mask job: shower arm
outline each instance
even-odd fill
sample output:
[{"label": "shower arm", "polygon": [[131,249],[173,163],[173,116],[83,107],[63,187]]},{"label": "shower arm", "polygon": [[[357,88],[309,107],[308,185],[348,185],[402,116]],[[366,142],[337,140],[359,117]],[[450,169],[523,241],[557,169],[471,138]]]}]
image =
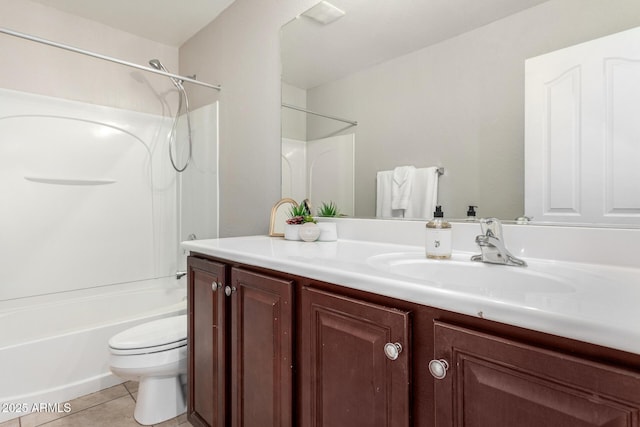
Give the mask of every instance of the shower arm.
[{"label": "shower arm", "polygon": [[190,78],[144,66],[112,57],[60,43],[23,33],[0,27],[0,32],[8,35],[44,44],[95,58],[112,62],[129,67],[177,79],[186,82],[214,89],[220,91],[222,86],[218,85],[214,85]]}]

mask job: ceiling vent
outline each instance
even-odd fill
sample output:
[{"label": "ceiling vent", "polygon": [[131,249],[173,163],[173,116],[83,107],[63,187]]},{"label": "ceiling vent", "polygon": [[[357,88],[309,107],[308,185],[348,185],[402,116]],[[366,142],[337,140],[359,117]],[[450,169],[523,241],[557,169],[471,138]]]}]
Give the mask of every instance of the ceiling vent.
[{"label": "ceiling vent", "polygon": [[330,3],[326,1],[322,1],[302,14],[302,15],[311,19],[323,25],[326,25],[331,23],[345,15],[345,12]]}]

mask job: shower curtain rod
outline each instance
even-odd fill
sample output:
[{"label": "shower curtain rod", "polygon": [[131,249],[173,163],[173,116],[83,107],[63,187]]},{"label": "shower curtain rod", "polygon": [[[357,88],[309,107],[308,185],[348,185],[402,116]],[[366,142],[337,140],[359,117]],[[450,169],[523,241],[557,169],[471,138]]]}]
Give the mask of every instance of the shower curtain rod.
[{"label": "shower curtain rod", "polygon": [[134,68],[141,70],[146,71],[181,80],[181,81],[215,89],[219,91],[221,90],[221,86],[203,82],[190,78],[144,66],[122,60],[71,46],[30,35],[11,30],[6,28],[0,27],[0,32],[5,34],[55,47],[73,52],[108,61]]},{"label": "shower curtain rod", "polygon": [[292,109],[306,113],[318,116],[335,120],[350,124],[354,126],[358,126],[358,122],[340,118],[338,117],[327,115],[311,111],[294,105],[283,103],[282,102],[282,107],[284,107]]}]

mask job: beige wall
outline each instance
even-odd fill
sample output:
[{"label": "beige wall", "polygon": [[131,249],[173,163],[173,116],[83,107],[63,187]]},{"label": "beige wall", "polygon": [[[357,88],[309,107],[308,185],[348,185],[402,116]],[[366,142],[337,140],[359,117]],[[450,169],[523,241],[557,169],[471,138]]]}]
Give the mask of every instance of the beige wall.
[{"label": "beige wall", "polygon": [[279,31],[281,26],[314,4],[317,0],[237,0],[216,19],[180,48],[180,70],[186,74],[197,73],[199,79],[223,85],[218,97],[220,101],[219,124],[220,146],[220,237],[260,234],[267,233],[271,207],[280,197],[281,108]]},{"label": "beige wall", "polygon": [[[171,90],[171,84],[164,77],[96,59],[0,33],[0,57],[2,61],[0,72],[0,87],[16,90],[139,111],[161,114],[177,102],[177,98],[163,99],[166,90]],[[149,59],[158,58],[171,70],[178,70],[178,49],[143,38],[27,0],[0,0],[0,26],[13,30],[146,66]]]}]

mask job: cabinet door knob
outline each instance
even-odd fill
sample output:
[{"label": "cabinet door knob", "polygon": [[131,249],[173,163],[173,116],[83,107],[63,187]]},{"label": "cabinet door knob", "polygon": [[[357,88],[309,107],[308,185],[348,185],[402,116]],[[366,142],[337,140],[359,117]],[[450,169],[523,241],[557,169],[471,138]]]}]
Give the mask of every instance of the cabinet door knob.
[{"label": "cabinet door knob", "polygon": [[211,287],[213,292],[214,292],[218,291],[216,290],[223,287],[223,285],[224,284],[213,281],[215,282],[212,282]]},{"label": "cabinet door knob", "polygon": [[235,287],[227,286],[225,288],[225,292],[226,296],[231,296],[232,293],[236,291],[236,289]]},{"label": "cabinet door knob", "polygon": [[437,379],[445,379],[447,371],[449,369],[449,365],[447,361],[443,359],[435,360],[436,359],[429,361],[429,370],[433,377]]},{"label": "cabinet door knob", "polygon": [[384,347],[384,352],[388,359],[392,360],[396,360],[399,356],[402,351],[402,345],[399,343],[386,343]]}]

